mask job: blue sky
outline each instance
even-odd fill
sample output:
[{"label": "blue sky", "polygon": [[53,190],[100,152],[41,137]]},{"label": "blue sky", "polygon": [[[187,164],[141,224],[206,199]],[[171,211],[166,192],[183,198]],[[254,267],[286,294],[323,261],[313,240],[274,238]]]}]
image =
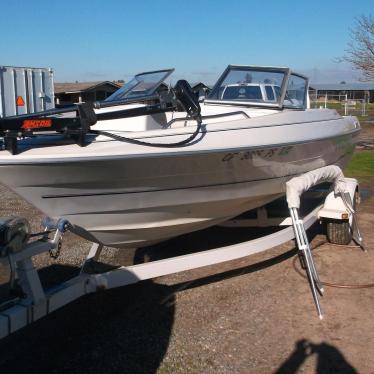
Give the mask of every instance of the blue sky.
[{"label": "blue sky", "polygon": [[176,67],[175,78],[184,77],[193,82],[201,80],[211,84],[228,64],[255,64],[288,66],[307,75],[315,82],[355,81],[359,77],[348,65],[333,63],[335,58],[343,55],[349,38],[349,28],[354,25],[354,17],[364,14],[374,13],[374,0],[351,1],[317,0],[308,2],[298,1],[202,0],[198,1],[162,0],[155,1],[95,0],[25,0],[21,1],[0,0],[0,65],[52,67],[55,73],[55,81],[83,81],[128,79],[133,73],[167,67]]}]

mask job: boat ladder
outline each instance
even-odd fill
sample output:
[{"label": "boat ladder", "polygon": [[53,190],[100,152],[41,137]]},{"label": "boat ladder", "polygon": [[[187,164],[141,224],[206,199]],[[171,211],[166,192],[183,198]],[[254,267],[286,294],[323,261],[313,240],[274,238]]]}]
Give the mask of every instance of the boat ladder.
[{"label": "boat ladder", "polygon": [[349,178],[345,178],[340,168],[336,166],[327,166],[322,168],[314,170],[292,179],[286,183],[287,189],[287,200],[293,228],[296,241],[303,267],[305,268],[319,318],[323,318],[319,297],[324,292],[323,285],[317,272],[312,253],[306,232],[303,220],[299,218],[300,196],[312,187],[324,182],[333,182],[334,189],[326,199],[323,207],[319,212],[318,217],[321,219],[343,219],[344,215],[351,218],[350,229],[352,233],[352,239],[365,251],[366,251],[359,228],[356,213],[353,202],[357,186],[357,181]]},{"label": "boat ladder", "polygon": [[317,310],[319,318],[322,319],[323,317],[318,294],[322,295],[324,290],[316,269],[306,232],[304,225],[303,220],[299,218],[298,209],[294,207],[290,207],[290,214],[291,218],[298,249],[301,252],[308,278],[311,288],[313,297]]}]

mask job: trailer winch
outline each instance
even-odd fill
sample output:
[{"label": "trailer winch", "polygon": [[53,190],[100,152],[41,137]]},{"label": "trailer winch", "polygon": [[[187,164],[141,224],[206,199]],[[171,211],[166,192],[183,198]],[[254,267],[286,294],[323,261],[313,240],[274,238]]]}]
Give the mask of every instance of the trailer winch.
[{"label": "trailer winch", "polygon": [[17,217],[0,217],[0,257],[4,257],[14,253],[20,252],[24,247],[27,243],[29,238],[30,232],[30,226],[28,222],[25,218]]}]

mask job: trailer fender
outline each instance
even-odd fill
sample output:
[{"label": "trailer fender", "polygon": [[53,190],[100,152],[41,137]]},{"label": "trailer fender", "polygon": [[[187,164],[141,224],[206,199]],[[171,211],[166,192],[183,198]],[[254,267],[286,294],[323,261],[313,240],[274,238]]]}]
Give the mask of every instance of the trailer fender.
[{"label": "trailer fender", "polygon": [[[343,220],[349,219],[351,222],[351,214],[345,205],[340,195],[336,195],[332,190],[327,196],[325,200],[324,204],[321,210],[319,211],[318,216],[320,219],[324,218],[328,218],[338,220],[345,219]],[[344,178],[346,186],[346,191],[349,192],[353,206],[355,206],[355,201],[359,195],[359,185],[357,180],[353,178]],[[356,196],[356,190],[358,193]],[[356,201],[358,203],[359,201]]]}]

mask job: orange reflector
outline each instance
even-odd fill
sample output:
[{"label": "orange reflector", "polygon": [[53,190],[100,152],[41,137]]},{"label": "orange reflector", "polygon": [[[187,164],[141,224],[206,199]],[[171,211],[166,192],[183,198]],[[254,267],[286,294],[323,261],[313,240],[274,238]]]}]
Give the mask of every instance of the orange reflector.
[{"label": "orange reflector", "polygon": [[23,106],[25,105],[24,98],[23,100],[22,96],[18,96],[16,100],[16,105],[19,106]]},{"label": "orange reflector", "polygon": [[22,125],[21,128],[26,129],[32,129],[43,128],[47,128],[52,126],[52,120],[50,119],[44,119],[42,120],[24,120]]},{"label": "orange reflector", "polygon": [[341,216],[341,218],[347,220],[349,218],[349,214],[347,213],[342,213]]}]

